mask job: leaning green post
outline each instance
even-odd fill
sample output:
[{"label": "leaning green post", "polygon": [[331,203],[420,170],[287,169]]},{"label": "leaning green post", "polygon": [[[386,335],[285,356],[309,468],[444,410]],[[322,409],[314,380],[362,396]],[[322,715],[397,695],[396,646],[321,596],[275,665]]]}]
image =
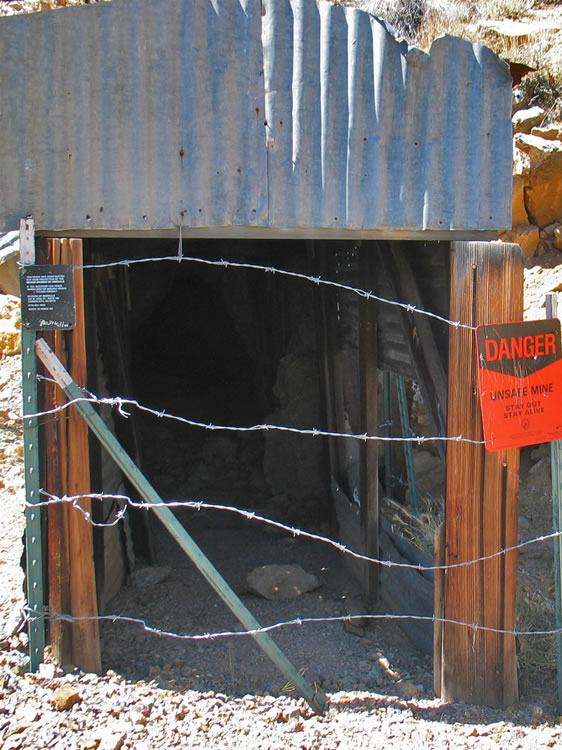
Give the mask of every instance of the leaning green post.
[{"label": "leaning green post", "polygon": [[[37,417],[26,416],[37,413],[37,364],[35,348],[36,333],[28,330],[22,324],[22,328],[23,426],[26,512],[26,570],[28,615],[30,615],[29,632],[30,669],[35,672],[43,659],[43,652],[45,644],[45,624],[43,618],[44,598],[42,538],[41,509],[33,506],[40,501],[40,479]],[[20,221],[20,258],[22,265],[35,264],[34,222],[31,217]],[[33,617],[33,613],[37,613],[40,617]]]},{"label": "leaning green post", "polygon": [[327,704],[327,697],[319,687],[310,685],[303,677],[267,633],[263,631],[259,623],[205,555],[145,477],[108,428],[91,404],[85,399],[84,392],[80,389],[44,340],[40,338],[36,345],[37,354],[49,372],[84,419],[94,434],[147,503],[154,506],[154,512],[175,540],[196,566],[207,581],[247,630],[252,632],[253,638],[316,713],[322,714]]},{"label": "leaning green post", "polygon": [[[556,603],[556,621],[555,625],[557,630],[556,638],[557,644],[558,694],[558,710],[562,714],[562,634],[561,630],[562,626],[562,535],[562,485],[562,441],[551,441],[551,450],[552,497],[553,505],[553,531],[560,535],[554,538],[554,568]],[[554,293],[546,294],[546,318],[558,318],[558,296]]]}]

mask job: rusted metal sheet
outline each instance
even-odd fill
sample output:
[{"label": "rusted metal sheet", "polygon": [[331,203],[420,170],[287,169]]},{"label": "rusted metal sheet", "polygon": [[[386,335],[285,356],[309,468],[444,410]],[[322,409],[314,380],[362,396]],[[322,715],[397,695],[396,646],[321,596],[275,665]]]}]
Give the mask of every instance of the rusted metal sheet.
[{"label": "rusted metal sheet", "polygon": [[174,233],[180,223],[188,234],[279,236],[285,232],[339,236],[352,231],[366,236],[421,236],[421,232],[469,232],[507,228],[511,222],[511,82],[508,66],[484,46],[447,36],[436,40],[429,55],[397,41],[386,25],[363,11],[314,0],[115,0],[111,3],[0,18],[0,161],[3,178],[0,187],[0,232],[15,228],[20,217],[33,213],[38,230],[49,232],[156,234]]}]

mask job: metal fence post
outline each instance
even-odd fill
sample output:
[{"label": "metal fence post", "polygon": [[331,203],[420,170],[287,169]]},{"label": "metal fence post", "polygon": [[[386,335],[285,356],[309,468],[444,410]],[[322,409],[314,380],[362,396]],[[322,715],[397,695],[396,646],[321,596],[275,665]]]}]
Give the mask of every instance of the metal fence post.
[{"label": "metal fence post", "polygon": [[[37,412],[37,364],[35,348],[36,335],[34,331],[28,331],[22,324],[23,426],[26,515],[26,562],[27,606],[34,613],[42,613],[44,606],[43,564],[41,510],[32,506],[40,501],[40,480],[38,430],[38,418],[26,416]],[[32,617],[29,623],[29,647],[31,672],[36,670],[43,659],[43,652],[45,644],[45,621],[40,617]],[[34,221],[30,218],[20,221],[20,258],[23,265],[35,264]]]},{"label": "metal fence post", "polygon": [[[553,510],[553,532],[562,534],[562,441],[552,441],[550,445],[551,455],[552,494]],[[562,626],[562,536],[556,536],[554,540],[554,569],[556,604],[556,622],[555,627],[559,630]],[[562,713],[562,632],[556,633],[557,651],[558,699],[558,710]],[[558,294],[549,292],[546,296],[546,318],[558,318]]]}]

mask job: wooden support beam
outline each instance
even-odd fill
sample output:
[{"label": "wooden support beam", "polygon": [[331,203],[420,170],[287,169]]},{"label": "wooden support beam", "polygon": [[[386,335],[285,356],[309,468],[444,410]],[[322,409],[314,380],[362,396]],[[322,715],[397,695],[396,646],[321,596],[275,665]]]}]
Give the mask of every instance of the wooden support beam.
[{"label": "wooden support beam", "polygon": [[444,550],[445,546],[445,531],[444,524],[441,524],[434,533],[434,565],[438,568],[434,572],[434,616],[436,620],[433,625],[434,661],[434,665],[433,684],[435,695],[441,696],[441,674],[443,615],[443,594],[444,572],[443,567],[445,560]]},{"label": "wooden support beam", "polygon": [[[49,583],[49,607],[53,610],[78,617],[98,615],[95,579],[92,528],[80,511],[67,505],[56,504],[49,507],[48,519]],[[46,426],[45,443],[46,452],[45,481],[47,490],[58,496],[86,494],[90,493],[88,430],[80,416],[73,411],[64,411]],[[59,663],[71,663],[88,672],[101,672],[101,662],[98,621],[94,620],[82,620],[72,624],[54,621],[51,625],[51,643],[55,657]],[[76,314],[76,328],[67,332],[56,332],[49,337],[54,350],[78,382],[86,384],[86,357],[83,278],[82,270],[75,270],[74,275]],[[81,266],[82,262],[82,241],[66,240],[49,240],[47,248],[47,262]],[[45,407],[50,408],[64,402],[64,396],[50,384],[45,385]],[[91,501],[84,499],[79,502],[84,510],[91,512]]]},{"label": "wooden support beam", "polygon": [[[480,558],[517,543],[519,468],[519,449],[487,452],[483,445],[464,442],[450,442],[447,451],[447,481],[445,523],[445,564],[450,565]],[[521,249],[516,245],[501,243],[472,243],[458,242],[453,244],[451,256],[451,279],[450,318],[471,326],[481,324],[521,320],[523,309],[523,274]],[[518,690],[515,639],[513,635],[477,629],[471,626],[444,623],[442,634],[441,698],[450,701],[461,701],[492,706],[506,706],[518,701]],[[514,630],[517,569],[516,551],[481,562],[447,570],[444,577],[444,618],[502,630]],[[474,330],[451,327],[449,348],[448,434],[481,441],[483,437],[478,388]]]},{"label": "wooden support beam", "polygon": [[[407,377],[414,377],[420,388],[434,435],[444,435],[446,431],[447,393],[447,381],[438,347],[428,318],[423,315],[415,315],[401,308],[396,310],[397,323],[401,324],[404,344],[409,354],[412,375],[395,371]],[[424,308],[415,278],[404,248],[398,243],[379,243],[377,254],[381,269],[379,292],[391,299],[412,304],[419,309]],[[444,460],[445,456],[445,444],[437,441],[436,446]]]},{"label": "wooden support beam", "polygon": [[[325,285],[319,285],[317,294],[319,299],[317,321],[320,345],[326,429],[331,432],[335,432],[337,428],[334,399],[335,382],[334,371],[334,346],[335,324],[333,310],[334,305],[333,294],[331,298]],[[320,243],[315,243],[314,249],[315,273],[324,278],[330,278],[328,260],[329,247]],[[340,472],[338,462],[338,456],[337,439],[330,437],[328,441],[330,477],[340,481]]]},{"label": "wooden support beam", "polygon": [[[373,435],[378,434],[378,385],[376,307],[374,301],[366,299],[361,301],[360,314],[360,385],[361,407],[361,433]],[[361,444],[361,473],[360,510],[363,535],[364,553],[372,557],[379,557],[379,501],[378,456],[377,441],[369,440]],[[359,246],[361,277],[368,289],[375,289],[376,257],[372,245]],[[368,603],[374,605],[378,595],[378,583],[377,566],[366,563],[363,588]]]},{"label": "wooden support beam", "polygon": [[[424,400],[433,429],[437,430],[436,434],[445,435],[447,408],[447,380],[438,346],[434,336],[430,320],[426,315],[410,315],[411,336],[413,358],[420,383],[429,384],[424,395]],[[400,299],[414,305],[420,309],[424,308],[417,281],[408,260],[407,245],[400,243],[391,243],[392,257],[392,265],[395,271]],[[409,314],[403,311],[403,318]]]}]

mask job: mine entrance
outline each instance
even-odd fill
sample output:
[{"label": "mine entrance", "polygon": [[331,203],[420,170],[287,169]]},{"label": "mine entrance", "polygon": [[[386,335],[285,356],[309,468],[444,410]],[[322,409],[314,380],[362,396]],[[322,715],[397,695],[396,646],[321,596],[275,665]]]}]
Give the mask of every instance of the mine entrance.
[{"label": "mine entrance", "polygon": [[[98,336],[107,388],[112,395],[123,394],[165,415],[161,418],[142,412],[134,414],[134,441],[143,470],[167,500],[199,499],[253,509],[287,523],[326,519],[329,515],[329,491],[326,441],[271,431],[211,430],[170,419],[167,414],[212,426],[246,427],[267,423],[306,428],[322,426],[321,374],[314,287],[310,282],[235,266],[219,266],[186,260],[142,263],[96,272]],[[276,266],[306,274],[311,270],[305,242],[193,241],[183,243],[183,255],[204,260],[224,259],[233,263]],[[92,260],[172,256],[178,254],[178,241],[95,241],[89,243]],[[116,324],[122,335],[107,335]],[[121,362],[122,377],[116,377],[116,362]],[[137,551],[144,557],[143,546],[136,541]]]},{"label": "mine entrance", "polygon": [[[295,533],[292,527],[338,539],[351,549],[378,555],[377,454],[366,441],[246,428],[266,423],[298,429],[316,427],[336,433],[376,434],[380,427],[377,420],[377,361],[390,365],[411,360],[408,348],[410,318],[400,317],[404,309],[390,306],[396,317],[382,316],[384,336],[378,335],[375,307],[359,289],[375,289],[379,295],[404,295],[389,282],[395,276],[405,284],[413,278],[414,254],[398,243],[322,242],[188,240],[178,247],[178,241],[90,240],[85,249],[86,263],[95,266],[86,273],[89,387],[100,395],[124,396],[152,409],[152,413],[131,408],[131,418],[109,417],[119,438],[165,501],[193,501],[246,509],[288,525],[284,530],[220,509],[174,507],[179,520],[263,624],[283,624],[298,618],[313,618],[336,646],[328,672],[336,673],[343,643],[356,658],[360,652],[339,620],[345,614],[373,612],[377,581],[369,578],[373,565],[341,565],[344,558],[330,545]],[[155,629],[173,633],[219,633],[239,627],[200,575],[146,511],[129,512],[126,523],[97,531],[96,573],[101,610],[146,621]],[[120,622],[117,627],[105,623],[101,633],[105,665],[144,678],[154,670],[196,685],[267,686],[270,669],[251,648],[226,646],[219,637],[212,656],[207,643],[195,652],[191,642],[161,641]],[[294,602],[264,601],[248,593],[247,576],[256,567],[299,564],[317,577],[317,586]],[[306,668],[317,670],[327,655],[318,652],[316,634],[281,630],[279,643]],[[91,489],[132,494],[98,457]],[[334,687],[357,683],[360,657],[344,682],[332,681]],[[146,563],[155,563],[166,571],[156,584]],[[319,276],[339,282],[336,289],[313,283]],[[106,502],[100,522],[110,521],[115,509]],[[365,635],[373,626],[369,620],[358,628]],[[435,254],[434,249],[421,247],[420,256]],[[273,267],[286,269],[292,276],[272,272]],[[395,273],[394,265],[403,260],[404,270]]]},{"label": "mine entrance", "polygon": [[[90,295],[96,297],[97,337],[107,392],[126,395],[159,412],[209,424],[242,427],[265,423],[307,428],[324,426],[317,287],[312,282],[244,268],[214,266],[186,260],[149,263],[96,270]],[[326,439],[271,431],[215,431],[136,411],[133,418],[114,422],[122,441],[136,448],[143,472],[166,500],[199,500],[247,509],[292,526],[337,538],[333,523]],[[173,512],[262,624],[282,623],[296,617],[329,618],[315,627],[281,629],[274,638],[308,679],[336,689],[359,684],[364,645],[333,618],[345,613],[344,600],[358,594],[360,586],[343,566],[338,552],[332,547],[225,512],[176,508]],[[281,691],[284,687],[276,672],[251,639],[217,639],[201,644],[145,634],[132,624],[106,623],[101,630],[103,665],[139,679],[156,678],[161,684],[230,691],[236,694],[258,690]],[[134,559],[128,559],[130,578],[104,605],[104,610],[142,618],[165,632],[197,634],[238,629],[239,624],[157,522],[152,524],[153,564],[168,571],[159,584],[136,576],[150,558],[141,527],[133,528]],[[184,241],[183,256],[277,267],[305,274],[313,274],[306,242]],[[248,593],[245,579],[252,569],[271,564],[298,565],[318,578],[318,587],[294,600],[268,601]],[[109,242],[91,241],[89,250],[92,262],[176,255],[177,242]],[[112,578],[111,562],[106,551],[105,583]],[[369,675],[370,685],[383,678],[378,671]],[[340,675],[341,658],[348,664]]]}]

